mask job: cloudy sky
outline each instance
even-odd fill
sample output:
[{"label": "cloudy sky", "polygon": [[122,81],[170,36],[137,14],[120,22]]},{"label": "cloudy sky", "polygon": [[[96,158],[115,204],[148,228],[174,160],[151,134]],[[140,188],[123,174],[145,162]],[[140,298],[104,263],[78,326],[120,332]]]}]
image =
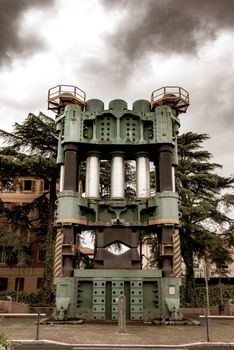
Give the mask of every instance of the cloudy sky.
[{"label": "cloudy sky", "polygon": [[50,116],[54,116],[52,112],[47,111],[47,93],[49,88],[59,84],[67,84],[76,85],[86,92],[88,98],[101,98],[107,105],[110,100],[117,98],[124,98],[131,108],[132,102],[138,99],[149,99],[152,91],[165,85],[178,85],[189,91],[191,104],[186,114],[181,116],[181,132],[190,131],[209,134],[211,138],[205,146],[214,156],[214,161],[223,165],[222,175],[234,174],[234,105],[232,101],[234,90],[234,0],[228,0],[52,0],[0,0],[0,106],[1,128],[10,131],[16,121],[20,122],[31,112],[37,114],[41,111]]}]

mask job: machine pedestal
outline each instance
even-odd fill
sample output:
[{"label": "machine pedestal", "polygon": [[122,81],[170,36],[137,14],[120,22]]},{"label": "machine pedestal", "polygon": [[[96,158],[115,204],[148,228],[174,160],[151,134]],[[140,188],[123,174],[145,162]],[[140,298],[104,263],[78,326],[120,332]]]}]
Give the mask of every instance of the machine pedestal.
[{"label": "machine pedestal", "polygon": [[179,300],[179,288],[182,281],[178,278],[164,278],[160,270],[129,270],[107,269],[105,270],[74,270],[74,277],[59,277],[55,279],[56,289],[56,305],[54,314],[54,318],[58,320],[69,319],[104,320],[118,320],[118,299],[120,295],[125,295],[126,299],[126,320],[139,320],[168,319],[177,320],[181,319]]}]

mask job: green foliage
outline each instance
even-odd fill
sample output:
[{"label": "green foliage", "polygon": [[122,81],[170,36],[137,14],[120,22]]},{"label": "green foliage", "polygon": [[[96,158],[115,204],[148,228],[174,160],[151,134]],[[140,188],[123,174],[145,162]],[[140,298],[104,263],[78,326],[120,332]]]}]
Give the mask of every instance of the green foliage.
[{"label": "green foliage", "polygon": [[145,231],[141,231],[140,236],[141,244],[147,244],[150,248],[150,257],[146,257],[148,258],[148,263],[151,268],[158,268],[159,253],[159,249],[158,236],[154,233]]},{"label": "green foliage", "polygon": [[44,272],[44,276],[41,289],[43,303],[48,304],[50,304],[51,300],[51,296],[53,293],[52,285],[53,281],[53,265],[54,247],[53,232],[52,230],[48,230],[46,237],[45,246],[45,259]]},{"label": "green foliage", "polygon": [[7,230],[4,226],[0,225],[0,238],[1,246],[4,246],[5,248],[10,247],[14,249],[14,251],[24,250],[22,249],[24,248],[23,243],[21,237],[17,236],[14,231]]},{"label": "green foliage", "polygon": [[[18,294],[18,302],[27,304],[31,306],[41,306],[54,305],[55,296],[53,291],[48,297],[46,303],[43,302],[43,294],[41,290],[37,291],[39,292],[30,293],[32,292],[19,291]],[[4,300],[9,301],[9,297],[12,301],[17,301],[17,292],[15,291],[4,291],[0,292],[0,300]]]},{"label": "green foliage", "polygon": [[[30,256],[33,245],[35,245],[39,243],[43,243],[47,234],[48,227],[49,205],[49,201],[45,193],[30,203],[22,205],[17,205],[11,209],[5,208],[2,202],[0,202],[0,217],[3,217],[6,224],[8,224],[8,228],[0,224],[0,238],[1,246],[5,247],[5,250],[7,254],[7,260],[9,260],[8,256],[24,252],[28,263],[30,262]],[[34,237],[29,246],[28,244],[27,237],[28,232],[32,233]],[[16,232],[21,232],[20,235]]]},{"label": "green foliage", "polygon": [[17,229],[25,233],[29,231],[33,233],[34,239],[30,244],[36,244],[39,242],[45,242],[45,270],[42,294],[44,302],[49,302],[51,294],[53,259],[53,224],[56,196],[56,181],[59,176],[59,168],[56,163],[57,139],[54,120],[41,113],[37,117],[31,112],[21,125],[16,123],[11,134],[0,129],[0,135],[9,146],[0,149],[1,182],[3,187],[15,186],[19,176],[28,176],[43,179],[49,182],[50,188],[47,194],[43,194],[32,202],[9,210],[0,205],[1,215],[5,218],[7,223],[12,230]]},{"label": "green foliage", "polygon": [[23,237],[17,235],[15,231],[13,230],[7,229],[2,225],[0,223],[0,246],[4,248],[5,260],[8,265],[15,265],[18,261],[18,256],[22,255],[22,253],[24,257],[27,249],[25,246]]},{"label": "green foliage", "polygon": [[194,282],[193,261],[194,255],[201,257],[217,266],[221,266],[231,262],[230,247],[233,247],[233,231],[231,228],[232,222],[224,210],[226,203],[224,192],[233,187],[234,180],[233,177],[222,177],[215,172],[222,166],[211,162],[212,154],[203,149],[202,143],[209,138],[207,134],[198,134],[189,132],[182,135],[178,139],[178,150],[179,164],[176,173],[176,184],[181,203],[180,208],[182,215],[181,221],[182,225],[181,230],[181,242],[182,254],[186,267],[186,282],[187,286],[186,295],[188,302],[192,302],[194,290]]},{"label": "green foliage", "polygon": [[109,161],[102,161],[100,165],[100,192],[101,198],[108,198],[110,197],[111,185],[111,161],[107,160]]},{"label": "green foliage", "polygon": [[[194,296],[193,300],[189,303],[187,302],[186,293],[186,286],[182,284],[180,291],[180,297],[181,307],[194,307],[194,308],[198,307],[202,308],[206,307],[206,290],[205,286],[195,286],[194,291]],[[210,306],[218,306],[221,300],[220,292],[220,288],[217,284],[216,286],[209,286],[209,300]],[[234,285],[222,285],[223,300],[225,304],[228,303],[233,303],[234,301]]]},{"label": "green foliage", "polygon": [[[18,302],[28,304],[38,304],[40,301],[40,293],[28,293],[24,291],[19,291],[18,294]],[[9,299],[13,301],[16,301],[17,297],[17,292],[15,291],[3,291],[1,292],[0,293],[0,300],[8,300],[9,302]]]},{"label": "green foliage", "polygon": [[[100,197],[103,198],[109,198],[111,194],[111,163],[110,159],[105,161],[101,161],[100,168]],[[126,199],[132,199],[136,197],[136,193],[134,188],[132,187],[135,183],[135,173],[134,168],[131,161],[126,161],[125,164],[125,181],[126,185],[125,194]]]},{"label": "green foliage", "polygon": [[31,112],[22,124],[15,123],[13,133],[9,133],[2,130],[0,130],[0,136],[10,145],[17,150],[22,149],[31,154],[41,155],[45,157],[49,157],[56,158],[57,142],[57,138],[55,132],[55,123],[53,119],[47,116],[40,112],[38,116],[33,115]]},{"label": "green foliage", "polygon": [[13,350],[13,346],[11,342],[6,335],[2,332],[0,332],[0,350]]},{"label": "green foliage", "polygon": [[132,199],[136,198],[136,192],[134,188],[135,185],[136,187],[136,172],[134,167],[131,161],[126,161],[125,164],[125,181],[126,185],[125,192],[125,198],[128,199]]}]

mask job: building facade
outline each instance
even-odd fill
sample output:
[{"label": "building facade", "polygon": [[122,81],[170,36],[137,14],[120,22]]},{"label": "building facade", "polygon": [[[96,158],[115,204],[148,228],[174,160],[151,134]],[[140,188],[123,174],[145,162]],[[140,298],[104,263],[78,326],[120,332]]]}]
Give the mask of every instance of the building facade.
[{"label": "building facade", "polygon": [[[31,220],[32,226],[30,230],[25,226],[23,225],[17,228],[10,225],[6,218],[2,217],[0,222],[1,226],[12,231],[16,238],[20,236],[24,248],[20,252],[16,252],[9,242],[7,245],[5,239],[4,242],[0,238],[0,291],[8,290],[11,291],[19,291],[23,290],[28,292],[32,292],[39,289],[43,278],[45,251],[43,242],[37,238],[32,225],[36,225],[36,219],[34,224],[33,220],[35,213],[31,212],[29,216]],[[49,188],[49,184],[43,180],[29,177],[20,177],[14,182],[9,181],[5,186],[0,188],[0,199],[3,203],[3,207],[7,209],[13,209],[19,206],[23,206],[30,203],[38,197],[48,192]]]}]

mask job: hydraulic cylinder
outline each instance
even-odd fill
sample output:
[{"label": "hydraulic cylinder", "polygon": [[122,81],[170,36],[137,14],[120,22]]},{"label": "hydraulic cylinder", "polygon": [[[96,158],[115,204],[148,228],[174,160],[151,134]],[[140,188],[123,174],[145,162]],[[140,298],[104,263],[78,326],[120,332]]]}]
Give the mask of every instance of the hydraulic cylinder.
[{"label": "hydraulic cylinder", "polygon": [[100,160],[98,155],[94,154],[90,154],[87,158],[86,163],[86,197],[89,198],[99,198],[100,175]]},{"label": "hydraulic cylinder", "polygon": [[150,196],[150,164],[149,159],[146,154],[141,154],[137,155],[136,162],[136,194],[137,198],[149,198]]},{"label": "hydraulic cylinder", "polygon": [[112,155],[111,172],[111,197],[114,198],[124,198],[125,196],[125,174],[124,157],[123,153],[115,153]]}]

